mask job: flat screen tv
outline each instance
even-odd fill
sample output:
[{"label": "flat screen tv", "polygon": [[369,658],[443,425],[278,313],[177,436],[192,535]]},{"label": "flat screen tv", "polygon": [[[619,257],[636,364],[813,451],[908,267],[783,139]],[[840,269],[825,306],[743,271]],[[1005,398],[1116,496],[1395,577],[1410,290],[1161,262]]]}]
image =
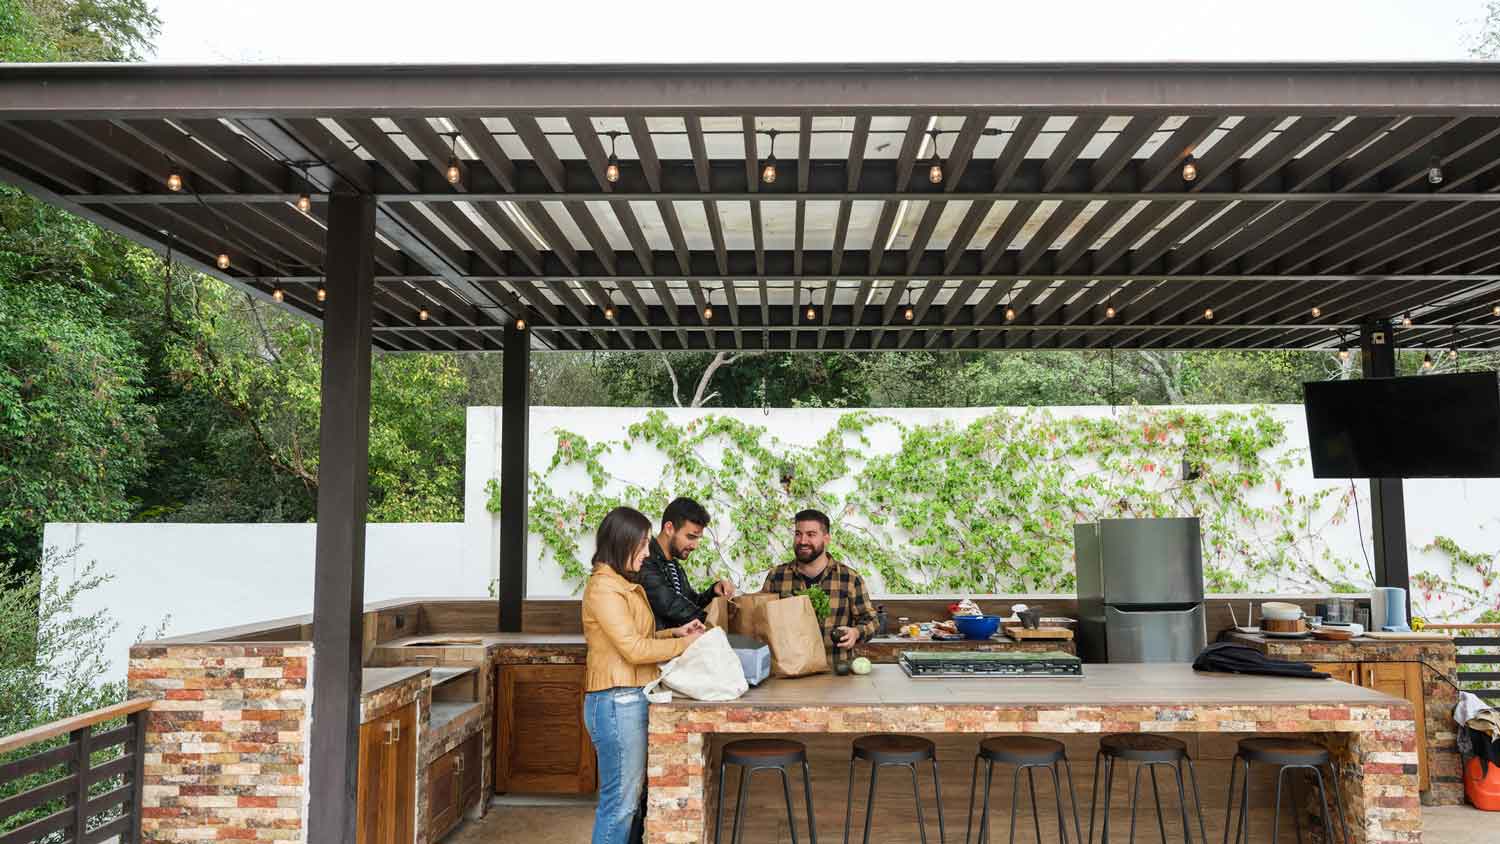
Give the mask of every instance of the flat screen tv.
[{"label": "flat screen tv", "polygon": [[1313,474],[1319,478],[1463,478],[1500,477],[1500,380],[1495,372],[1469,373],[1306,383],[1304,395]]}]

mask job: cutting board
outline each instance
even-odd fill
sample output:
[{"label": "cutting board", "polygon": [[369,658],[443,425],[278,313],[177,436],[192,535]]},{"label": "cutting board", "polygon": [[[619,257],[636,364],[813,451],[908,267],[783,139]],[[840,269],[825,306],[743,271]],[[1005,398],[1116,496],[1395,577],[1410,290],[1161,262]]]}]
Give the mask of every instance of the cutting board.
[{"label": "cutting board", "polygon": [[1368,631],[1363,634],[1363,638],[1379,640],[1398,641],[1444,641],[1452,638],[1448,635],[1440,633],[1416,632],[1402,632]]},{"label": "cutting board", "polygon": [[1006,634],[1013,639],[1018,641],[1029,640],[1073,640],[1073,631],[1067,628],[1042,626],[1035,629],[1027,629],[1020,627],[1010,627],[1006,629]]}]

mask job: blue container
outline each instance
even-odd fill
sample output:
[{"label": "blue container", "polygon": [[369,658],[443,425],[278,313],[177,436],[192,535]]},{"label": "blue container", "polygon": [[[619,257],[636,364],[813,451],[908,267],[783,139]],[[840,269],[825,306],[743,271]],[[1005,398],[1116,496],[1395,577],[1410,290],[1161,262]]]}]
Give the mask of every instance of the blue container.
[{"label": "blue container", "polygon": [[984,615],[980,616],[955,616],[953,620],[958,630],[967,640],[986,640],[991,638],[999,628],[1001,621],[1001,617],[997,615]]}]

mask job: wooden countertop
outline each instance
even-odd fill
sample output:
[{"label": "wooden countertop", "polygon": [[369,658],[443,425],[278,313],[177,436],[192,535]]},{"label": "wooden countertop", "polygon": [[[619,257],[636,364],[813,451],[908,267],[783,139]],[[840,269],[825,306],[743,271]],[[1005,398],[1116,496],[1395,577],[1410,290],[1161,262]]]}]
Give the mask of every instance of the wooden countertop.
[{"label": "wooden countertop", "polygon": [[585,646],[584,637],[580,634],[513,633],[488,632],[484,633],[448,633],[407,636],[379,642],[378,648],[411,647],[424,644],[435,647],[543,646]]},{"label": "wooden countertop", "polygon": [[870,675],[841,677],[829,674],[793,679],[769,679],[737,700],[724,702],[703,702],[676,696],[669,707],[853,707],[932,704],[963,705],[1102,707],[1154,705],[1185,706],[1245,706],[1323,704],[1333,705],[1405,703],[1401,699],[1338,681],[1197,672],[1188,664],[1086,664],[1084,678],[910,678],[896,665],[875,665]]}]

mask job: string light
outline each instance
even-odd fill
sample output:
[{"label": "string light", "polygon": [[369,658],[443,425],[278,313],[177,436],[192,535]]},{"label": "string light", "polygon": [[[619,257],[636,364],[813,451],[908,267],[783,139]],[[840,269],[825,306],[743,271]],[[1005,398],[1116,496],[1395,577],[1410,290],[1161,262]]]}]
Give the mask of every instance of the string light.
[{"label": "string light", "polygon": [[1210,308],[1205,308],[1203,315],[1205,320],[1213,320],[1215,315],[1213,310],[1210,306]]},{"label": "string light", "polygon": [[714,312],[712,304],[712,289],[706,293],[705,305],[702,310],[702,317],[705,322],[713,320]]},{"label": "string light", "polygon": [[1311,309],[1311,317],[1314,319],[1320,318],[1322,316],[1322,312],[1321,308],[1317,306],[1313,306]]},{"label": "string light", "polygon": [[1424,357],[1420,367],[1424,370],[1429,370],[1433,368],[1434,362],[1430,353],[1430,352],[1424,354]]},{"label": "string light", "polygon": [[910,322],[914,320],[914,310],[910,303],[910,294],[908,290],[905,300],[905,306],[903,314],[905,321]]},{"label": "string light", "polygon": [[321,303],[326,301],[327,293],[326,288],[322,286],[319,286],[316,292],[316,300]]},{"label": "string light", "polygon": [[1408,329],[1412,327],[1413,321],[1409,312],[1406,312],[1401,321],[1401,326]]},{"label": "string light", "polygon": [[1114,319],[1117,315],[1117,311],[1112,302],[1112,292],[1107,301],[1105,312],[1104,311],[1106,319]]},{"label": "string light", "polygon": [[774,153],[776,137],[778,133],[774,128],[766,131],[770,138],[770,151],[768,156],[764,162],[761,171],[761,179],[764,184],[773,184],[777,178],[777,170]]},{"label": "string light", "polygon": [[296,206],[299,211],[305,214],[310,213],[312,206],[312,201],[310,195],[306,193],[301,193],[296,201]]},{"label": "string light", "polygon": [[1186,182],[1192,182],[1196,180],[1198,176],[1198,170],[1195,157],[1190,153],[1184,161],[1181,172],[1182,179]]},{"label": "string light", "polygon": [[525,331],[527,327],[527,323],[524,316],[517,316],[514,323],[514,326],[517,331]]},{"label": "string light", "polygon": [[809,288],[809,300],[804,314],[807,321],[815,321],[817,314],[812,302],[813,295],[811,290]]},{"label": "string light", "polygon": [[450,158],[445,173],[446,180],[451,184],[456,185],[461,181],[462,173],[456,150],[457,134],[452,134],[451,141]]},{"label": "string light", "polygon": [[430,314],[427,308],[424,307],[419,309],[418,316],[419,321],[423,321],[424,322],[429,320]]},{"label": "string light", "polygon": [[1443,183],[1444,179],[1444,175],[1440,158],[1435,155],[1431,158],[1426,174],[1428,183],[1435,186]]},{"label": "string light", "polygon": [[221,253],[217,256],[216,263],[217,267],[221,270],[227,270],[230,266],[230,258],[227,253]]},{"label": "string light", "polygon": [[620,171],[618,159],[616,152],[616,142],[619,132],[615,131],[611,131],[607,133],[610,140],[610,152],[605,170],[605,175],[606,181],[612,184],[618,182],[620,177]]},{"label": "string light", "polygon": [[1013,307],[1007,305],[1004,309],[1004,317],[1006,321],[1012,321],[1016,319],[1017,313]]},{"label": "string light", "polygon": [[938,153],[938,138],[940,133],[934,130],[929,133],[931,137],[933,146],[931,164],[929,168],[929,181],[933,184],[942,184],[944,177],[944,173],[941,159]]},{"label": "string light", "polygon": [[1492,307],[1492,315],[1497,318],[1500,318],[1500,303]]},{"label": "string light", "polygon": [[271,293],[273,300],[278,303],[282,303],[284,301],[285,295],[284,291],[279,287],[274,287]]},{"label": "string light", "polygon": [[1346,363],[1350,360],[1350,352],[1347,345],[1341,345],[1338,351],[1338,356],[1340,361]]},{"label": "string light", "polygon": [[612,292],[606,291],[606,302],[603,309],[603,314],[607,320],[613,321],[616,316],[616,312],[612,302]]},{"label": "string light", "polygon": [[180,174],[174,170],[170,171],[166,181],[166,185],[169,190],[173,192],[180,192],[183,188],[183,180]]}]

